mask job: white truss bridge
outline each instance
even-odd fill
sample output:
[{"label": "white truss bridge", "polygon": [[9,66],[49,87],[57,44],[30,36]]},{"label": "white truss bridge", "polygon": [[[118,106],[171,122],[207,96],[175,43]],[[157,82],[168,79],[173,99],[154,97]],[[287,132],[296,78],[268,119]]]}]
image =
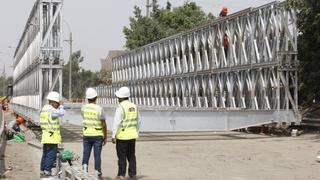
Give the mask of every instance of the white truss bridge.
[{"label": "white truss bridge", "polygon": [[[122,86],[129,86],[132,95],[131,100],[139,106],[143,120],[142,130],[147,131],[213,130],[229,130],[274,122],[281,123],[300,123],[300,116],[298,108],[297,39],[296,14],[294,10],[286,8],[284,2],[273,2],[260,7],[246,9],[222,18],[217,19],[201,26],[172,36],[131,51],[124,55],[114,58],[112,64],[112,85],[96,87],[99,95],[98,102],[107,110],[109,127],[112,123],[113,115],[117,102],[114,92]],[[45,100],[46,94],[51,90],[62,92],[62,79],[61,16],[62,0],[37,0],[31,13],[15,54],[13,97],[10,105],[13,110],[35,122],[39,122],[39,112]],[[81,124],[80,109],[81,104],[66,104],[67,113],[64,119],[75,124]],[[223,43],[226,36],[228,40],[228,44]]]}]

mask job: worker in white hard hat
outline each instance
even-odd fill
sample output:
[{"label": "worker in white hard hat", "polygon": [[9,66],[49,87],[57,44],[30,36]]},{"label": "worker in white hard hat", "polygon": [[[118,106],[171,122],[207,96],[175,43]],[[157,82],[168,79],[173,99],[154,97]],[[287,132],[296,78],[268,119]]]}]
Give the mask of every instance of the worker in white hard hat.
[{"label": "worker in white hard hat", "polygon": [[56,158],[57,154],[58,146],[62,141],[60,131],[60,119],[65,113],[61,102],[59,93],[53,91],[48,94],[47,99],[49,102],[48,104],[44,105],[40,113],[40,124],[42,131],[41,143],[43,144],[43,152],[41,160],[40,171],[40,178],[49,177],[51,176],[51,169]]},{"label": "worker in white hard hat", "polygon": [[113,124],[112,141],[113,144],[116,144],[116,148],[118,159],[118,175],[113,179],[118,180],[125,179],[126,171],[126,165],[128,159],[129,165],[128,172],[130,180],[135,180],[137,171],[136,168],[136,163],[135,148],[136,140],[139,136],[139,132],[141,121],[137,106],[133,103],[129,101],[130,91],[128,87],[121,87],[115,94],[119,101],[119,105],[116,110]]},{"label": "worker in white hard hat", "polygon": [[106,115],[102,107],[96,104],[98,94],[97,94],[96,90],[92,88],[88,88],[86,91],[86,98],[89,103],[82,106],[81,112],[83,119],[83,156],[82,165],[84,170],[88,172],[88,167],[91,151],[93,147],[94,153],[94,158],[95,164],[94,162],[95,169],[98,173],[99,178],[102,179],[101,162],[101,156],[102,146],[106,145],[107,139],[107,134]]}]

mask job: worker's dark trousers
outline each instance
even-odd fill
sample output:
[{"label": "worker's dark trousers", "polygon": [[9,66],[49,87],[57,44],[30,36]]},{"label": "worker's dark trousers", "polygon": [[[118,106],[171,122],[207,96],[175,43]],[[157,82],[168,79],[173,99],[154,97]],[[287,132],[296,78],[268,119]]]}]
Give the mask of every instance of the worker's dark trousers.
[{"label": "worker's dark trousers", "polygon": [[118,176],[125,176],[126,172],[126,160],[128,160],[129,164],[129,168],[128,173],[129,171],[129,176],[135,176],[136,174],[136,165],[135,148],[135,144],[136,140],[135,139],[131,140],[118,140],[117,138],[116,143],[116,147],[118,159]]},{"label": "worker's dark trousers", "polygon": [[82,165],[86,164],[87,165],[88,165],[92,148],[94,149],[94,158],[95,164],[94,162],[95,170],[96,170],[100,173],[98,174],[102,174],[101,169],[101,157],[102,145],[104,140],[103,136],[84,136],[83,139],[83,158]]},{"label": "worker's dark trousers", "polygon": [[40,170],[42,171],[46,171],[51,173],[51,171],[53,164],[56,159],[58,146],[57,144],[43,144],[43,152],[41,162],[41,166]]}]

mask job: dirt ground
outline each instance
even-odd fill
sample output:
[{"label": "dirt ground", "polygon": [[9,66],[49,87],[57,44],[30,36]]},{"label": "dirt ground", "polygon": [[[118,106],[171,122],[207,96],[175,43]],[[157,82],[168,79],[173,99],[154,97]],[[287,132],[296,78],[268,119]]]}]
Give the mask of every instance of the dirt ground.
[{"label": "dirt ground", "polygon": [[[291,180],[295,180],[320,179],[319,171],[320,163],[316,162],[316,155],[320,148],[320,135],[304,135],[297,137],[283,137],[279,138],[245,134],[242,137],[248,136],[248,139],[240,138],[224,138],[217,134],[212,140],[162,141],[143,141],[137,142],[136,152],[137,156],[138,172],[140,179],[147,180],[206,180],[210,179],[221,180],[268,180],[272,179]],[[103,172],[107,179],[114,177],[117,172],[117,162],[115,150],[115,145],[109,143],[104,147],[103,154]],[[82,143],[66,143],[65,148],[72,150],[79,154],[82,152]],[[93,160],[91,157],[91,169]]]},{"label": "dirt ground", "polygon": [[[136,145],[136,149],[138,172],[139,179],[144,180],[206,180],[210,179],[221,180],[279,180],[299,180],[320,179],[319,171],[320,163],[316,162],[316,156],[318,151],[320,151],[320,134],[309,134],[296,137],[273,137],[260,135],[246,134],[235,132],[211,133],[203,135],[194,132],[192,133],[180,133],[178,138],[168,139],[165,140],[158,137],[156,141],[138,141]],[[23,144],[8,142],[6,147],[5,156],[1,161],[5,163],[5,169],[12,166],[12,175],[10,179],[38,179],[41,151],[24,143]],[[105,179],[109,180],[115,176],[117,172],[117,159],[114,145],[109,142],[103,149],[102,156],[102,168]],[[72,150],[81,157],[82,153],[82,139],[71,133],[70,137],[65,139],[64,147],[68,150]],[[92,172],[93,164],[93,156],[91,156],[89,168]],[[27,135],[28,140],[32,140],[32,136]],[[81,158],[77,163],[81,164]],[[148,136],[153,135],[149,133]]]},{"label": "dirt ground", "polygon": [[[35,168],[35,163],[37,163],[35,156],[40,153],[36,153],[34,148],[31,148],[31,147],[27,145],[27,142],[21,143],[12,142],[8,141],[4,141],[4,156],[2,153],[0,160],[0,165],[3,167],[0,167],[0,179],[14,179],[18,180],[29,179],[29,180],[38,179],[39,174]],[[13,119],[13,118],[10,113],[6,113],[5,116],[5,120],[8,122]],[[29,136],[27,140],[30,140]]]}]

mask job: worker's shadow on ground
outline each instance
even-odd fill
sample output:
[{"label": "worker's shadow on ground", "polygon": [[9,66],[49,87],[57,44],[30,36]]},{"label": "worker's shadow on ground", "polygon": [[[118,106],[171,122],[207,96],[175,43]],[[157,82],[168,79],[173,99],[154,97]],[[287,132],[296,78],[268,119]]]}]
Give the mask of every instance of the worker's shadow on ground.
[{"label": "worker's shadow on ground", "polygon": [[70,127],[67,128],[61,127],[61,131],[62,141],[65,142],[69,142],[67,143],[74,142],[81,142],[83,141],[82,130],[81,128],[81,132],[80,132],[70,129]]}]

